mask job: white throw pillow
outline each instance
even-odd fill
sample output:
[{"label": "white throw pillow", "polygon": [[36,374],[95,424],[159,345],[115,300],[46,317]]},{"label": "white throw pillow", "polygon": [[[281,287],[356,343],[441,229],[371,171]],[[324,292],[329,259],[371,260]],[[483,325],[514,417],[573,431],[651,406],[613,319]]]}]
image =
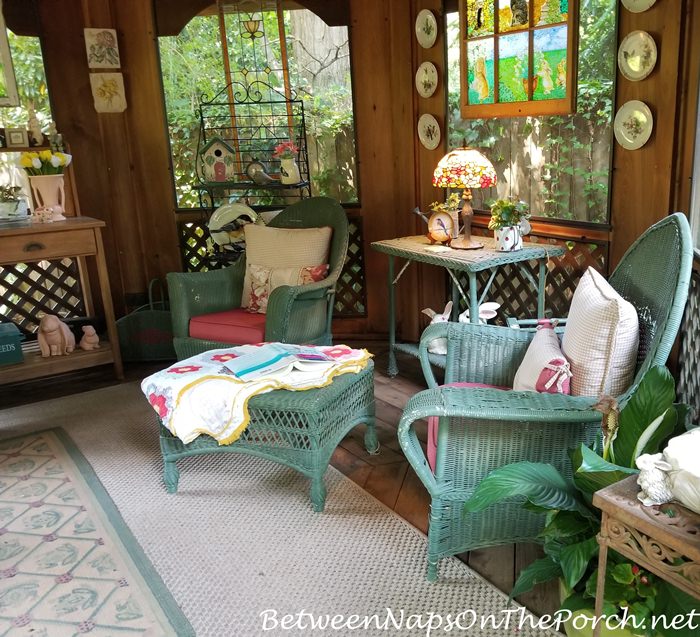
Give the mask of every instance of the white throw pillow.
[{"label": "white throw pillow", "polygon": [[589,267],[581,279],[574,294],[562,342],[562,349],[571,366],[572,373],[571,394],[577,396],[621,395],[633,381],[638,351],[639,331],[637,312],[633,305],[622,298],[596,270]]},{"label": "white throw pillow", "polygon": [[241,304],[243,308],[249,308],[252,285],[249,266],[254,265],[270,269],[287,268],[300,268],[328,263],[330,245],[333,229],[327,226],[317,228],[299,229],[278,228],[246,224],[244,228],[246,248],[246,267]]}]

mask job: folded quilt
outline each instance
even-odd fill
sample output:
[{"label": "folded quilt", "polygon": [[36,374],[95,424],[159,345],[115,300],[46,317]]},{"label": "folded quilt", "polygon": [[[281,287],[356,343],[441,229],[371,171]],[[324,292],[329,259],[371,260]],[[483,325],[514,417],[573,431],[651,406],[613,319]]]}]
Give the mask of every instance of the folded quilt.
[{"label": "folded quilt", "polygon": [[334,377],[341,374],[358,372],[366,366],[371,354],[365,349],[353,349],[345,345],[310,347],[303,347],[304,356],[310,357],[314,349],[326,362],[320,365],[292,365],[281,368],[270,365],[271,371],[251,380],[245,380],[236,376],[226,363],[244,356],[259,359],[278,359],[280,348],[290,346],[274,343],[251,346],[247,345],[207,351],[177,363],[144,379],[141,384],[141,389],[167,429],[185,443],[189,443],[201,434],[208,434],[222,444],[230,444],[241,436],[249,423],[248,402],[252,396],[278,389],[297,391],[322,387],[331,383]]}]

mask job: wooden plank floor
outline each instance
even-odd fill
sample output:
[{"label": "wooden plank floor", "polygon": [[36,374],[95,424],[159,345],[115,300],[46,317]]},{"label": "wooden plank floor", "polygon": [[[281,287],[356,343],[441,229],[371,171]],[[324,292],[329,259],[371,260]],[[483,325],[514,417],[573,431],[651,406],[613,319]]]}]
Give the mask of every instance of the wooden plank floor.
[{"label": "wooden plank floor", "polygon": [[[427,532],[429,504],[429,496],[404,456],[397,439],[396,430],[404,405],[411,396],[426,386],[417,360],[407,356],[399,357],[400,375],[392,379],[386,375],[388,347],[383,342],[365,345],[375,356],[375,393],[378,436],[381,446],[380,454],[372,456],[365,452],[362,427],[358,427],[346,437],[333,455],[332,465],[421,531]],[[40,380],[0,387],[0,408],[6,408],[109,386],[116,383],[111,367],[102,367]],[[459,555],[462,560],[504,592],[509,592],[519,571],[543,554],[537,545],[519,545],[483,549]],[[538,586],[535,591],[517,599],[538,615],[550,613],[559,608],[557,585]],[[163,367],[164,363],[127,364],[125,382],[139,380]],[[427,425],[423,424],[417,428],[419,438],[424,446],[427,439]]]}]

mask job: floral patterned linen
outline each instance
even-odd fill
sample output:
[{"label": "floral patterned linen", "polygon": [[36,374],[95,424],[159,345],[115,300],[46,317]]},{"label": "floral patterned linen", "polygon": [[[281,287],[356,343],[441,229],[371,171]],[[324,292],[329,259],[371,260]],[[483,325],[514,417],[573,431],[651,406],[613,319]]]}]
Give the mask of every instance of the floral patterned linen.
[{"label": "floral patterned linen", "polygon": [[141,389],[165,426],[185,443],[189,443],[201,434],[209,434],[221,444],[230,444],[239,438],[249,423],[247,403],[252,396],[278,389],[297,391],[322,387],[330,384],[335,376],[347,373],[357,373],[365,367],[371,355],[366,349],[356,350],[344,345],[320,346],[315,349],[335,360],[331,366],[324,365],[317,371],[294,371],[277,372],[253,381],[241,381],[222,364],[227,361],[249,352],[251,348],[267,345],[247,345],[209,351],[179,362],[144,379],[141,384]]}]

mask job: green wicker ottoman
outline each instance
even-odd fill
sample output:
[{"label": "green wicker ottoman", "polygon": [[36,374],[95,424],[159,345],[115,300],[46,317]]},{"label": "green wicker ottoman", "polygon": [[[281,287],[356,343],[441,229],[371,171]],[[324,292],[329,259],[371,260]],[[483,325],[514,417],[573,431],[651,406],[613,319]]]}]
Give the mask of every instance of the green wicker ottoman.
[{"label": "green wicker ottoman", "polygon": [[172,434],[160,423],[160,444],[164,465],[164,483],[169,493],[176,493],[180,474],[175,462],[189,456],[219,453],[245,453],[262,457],[290,467],[311,478],[310,497],[315,511],[323,512],[326,496],[326,490],[323,479],[333,452],[344,436],[359,423],[366,423],[365,444],[368,453],[378,453],[378,443],[375,426],[374,409],[373,364],[371,360],[365,369],[356,374],[350,373],[336,377],[330,385],[317,389],[302,391],[277,390],[254,397],[249,401],[250,423],[240,438],[232,444],[221,445],[209,435],[201,435],[187,445]]}]

